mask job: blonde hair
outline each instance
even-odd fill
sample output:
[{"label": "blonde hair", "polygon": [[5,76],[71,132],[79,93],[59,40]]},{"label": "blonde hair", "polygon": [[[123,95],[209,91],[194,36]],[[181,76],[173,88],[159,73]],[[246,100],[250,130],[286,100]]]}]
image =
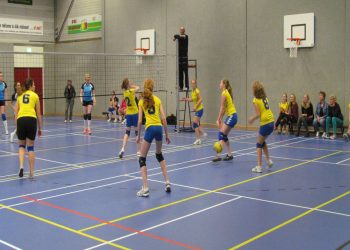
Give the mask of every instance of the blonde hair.
[{"label": "blonde hair", "polygon": [[258,99],[265,99],[266,97],[265,89],[264,88],[263,84],[259,81],[254,81],[253,84],[253,89],[254,97]]},{"label": "blonde hair", "polygon": [[153,94],[154,82],[152,79],[146,79],[144,82],[144,90],[142,94],[142,97],[144,101],[144,105],[145,109],[150,109],[148,108],[154,107],[155,103],[153,98]]},{"label": "blonde hair", "polygon": [[329,99],[334,99],[336,101],[337,100],[336,95],[332,94],[329,96]]},{"label": "blonde hair", "polygon": [[129,86],[129,79],[128,78],[124,78],[121,86],[122,89],[127,90]]},{"label": "blonde hair", "polygon": [[223,79],[222,81],[225,87],[225,89],[227,89],[231,97],[232,98],[233,98],[232,89],[231,85],[230,84],[228,79]]}]

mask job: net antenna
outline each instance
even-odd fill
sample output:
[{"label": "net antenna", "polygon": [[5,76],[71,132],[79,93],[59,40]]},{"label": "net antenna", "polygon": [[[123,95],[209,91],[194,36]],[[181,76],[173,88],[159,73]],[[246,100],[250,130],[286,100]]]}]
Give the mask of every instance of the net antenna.
[{"label": "net antenna", "polygon": [[302,38],[289,38],[286,40],[290,41],[290,58],[297,58],[298,54],[298,49],[301,43]]}]

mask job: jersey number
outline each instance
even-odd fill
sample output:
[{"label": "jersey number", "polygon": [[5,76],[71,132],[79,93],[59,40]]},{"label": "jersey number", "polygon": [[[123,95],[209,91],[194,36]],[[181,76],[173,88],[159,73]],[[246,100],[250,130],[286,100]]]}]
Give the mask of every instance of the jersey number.
[{"label": "jersey number", "polygon": [[152,107],[148,109],[148,113],[151,115],[155,114],[155,109],[156,108]]},{"label": "jersey number", "polygon": [[129,107],[132,106],[129,98],[127,97],[126,96],[125,101],[128,107],[129,105]]},{"label": "jersey number", "polygon": [[264,106],[266,110],[269,110],[269,105],[267,99],[263,99]]},{"label": "jersey number", "polygon": [[28,104],[30,100],[29,97],[31,96],[27,94],[24,94],[23,97],[23,102],[24,104]]}]

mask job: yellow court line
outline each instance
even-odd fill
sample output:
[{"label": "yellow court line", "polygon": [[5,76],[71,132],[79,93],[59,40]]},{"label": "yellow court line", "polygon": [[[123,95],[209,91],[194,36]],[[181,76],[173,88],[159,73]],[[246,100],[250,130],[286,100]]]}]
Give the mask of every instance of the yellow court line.
[{"label": "yellow court line", "polygon": [[285,168],[261,175],[236,183],[232,184],[213,190],[209,191],[196,195],[192,196],[176,201],[169,203],[164,204],[153,208],[138,212],[122,217],[116,219],[108,222],[108,223],[102,223],[79,230],[80,232],[84,232],[93,229],[101,227],[109,224],[109,223],[113,223],[117,222],[131,218],[148,213],[165,208],[178,204],[191,200],[205,196],[209,195],[210,194],[218,192],[237,186],[256,180],[282,172],[316,161],[332,156],[341,152],[333,152],[333,153],[307,161],[296,164]]},{"label": "yellow court line", "polygon": [[13,212],[29,217],[43,222],[62,229],[68,231],[85,237],[99,242],[101,243],[105,243],[114,247],[125,250],[129,250],[130,249],[117,244],[111,243],[110,243],[106,240],[87,234],[71,228],[46,219],[40,217],[23,211],[6,206],[7,205],[0,204],[0,207],[4,208]]},{"label": "yellow court line", "polygon": [[306,216],[316,211],[317,210],[330,204],[350,194],[350,190],[330,200],[323,203],[292,218],[268,230],[249,239],[237,245],[233,246],[230,250],[235,250],[245,246],[277,230]]}]

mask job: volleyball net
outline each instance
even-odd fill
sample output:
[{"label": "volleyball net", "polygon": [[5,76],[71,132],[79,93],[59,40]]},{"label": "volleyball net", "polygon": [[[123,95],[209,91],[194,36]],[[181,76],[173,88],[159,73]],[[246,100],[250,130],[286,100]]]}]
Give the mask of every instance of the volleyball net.
[{"label": "volleyball net", "polygon": [[[143,89],[143,80],[150,78],[155,81],[155,91],[160,98],[162,98],[165,108],[167,104],[166,69],[166,56],[162,55],[127,55],[107,54],[53,53],[0,52],[0,69],[8,86],[8,101],[15,90],[13,87],[16,82],[22,82],[29,77],[34,80],[36,87],[36,91],[39,95],[43,108],[43,115],[63,115],[65,110],[65,104],[64,91],[67,84],[67,80],[71,80],[77,95],[73,115],[76,116],[81,116],[80,94],[80,90],[83,83],[85,74],[90,74],[95,87],[96,103],[93,113],[94,116],[99,116],[108,109],[110,99],[112,91],[115,91],[121,102],[122,96],[121,84],[124,78],[128,78],[133,83],[139,86]],[[11,108],[7,108],[7,113],[11,116],[13,112]]]}]

